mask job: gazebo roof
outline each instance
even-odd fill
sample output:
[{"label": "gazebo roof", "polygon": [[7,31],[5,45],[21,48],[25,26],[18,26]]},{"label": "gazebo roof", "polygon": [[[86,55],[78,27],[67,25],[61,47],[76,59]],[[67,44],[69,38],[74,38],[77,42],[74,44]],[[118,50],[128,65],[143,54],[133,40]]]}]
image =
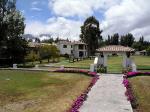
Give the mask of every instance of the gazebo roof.
[{"label": "gazebo roof", "polygon": [[135,50],[132,48],[119,45],[110,45],[108,46],[107,46],[97,49],[97,52],[131,52]]}]

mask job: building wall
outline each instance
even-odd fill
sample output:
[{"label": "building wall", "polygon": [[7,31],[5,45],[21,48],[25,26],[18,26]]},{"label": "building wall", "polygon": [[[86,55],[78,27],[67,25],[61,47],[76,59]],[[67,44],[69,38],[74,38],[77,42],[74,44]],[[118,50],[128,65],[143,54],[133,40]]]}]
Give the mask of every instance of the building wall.
[{"label": "building wall", "polygon": [[[62,55],[67,54],[71,55],[71,50],[73,50],[73,48],[71,48],[71,45],[61,44],[57,44],[58,49],[60,50],[60,54],[64,54]],[[66,48],[62,47],[65,45],[68,47]]]},{"label": "building wall", "polygon": [[87,45],[83,45],[83,49],[79,49],[79,44],[75,45],[74,45],[73,49],[73,53],[75,58],[80,58],[79,54],[81,53],[79,52],[83,52],[83,58],[87,57],[87,50],[85,46]]}]

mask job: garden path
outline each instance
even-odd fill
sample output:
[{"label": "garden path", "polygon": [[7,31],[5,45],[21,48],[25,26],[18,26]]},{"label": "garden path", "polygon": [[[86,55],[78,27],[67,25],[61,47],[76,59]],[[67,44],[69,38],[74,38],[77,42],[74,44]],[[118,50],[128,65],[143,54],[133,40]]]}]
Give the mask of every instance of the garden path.
[{"label": "garden path", "polygon": [[131,105],[129,101],[127,101],[127,97],[125,95],[125,91],[126,89],[122,83],[123,77],[123,75],[121,74],[102,74],[100,77],[100,78],[95,85],[88,94],[88,98],[87,99],[84,103],[79,110],[81,111],[79,112],[133,112],[132,109]]}]

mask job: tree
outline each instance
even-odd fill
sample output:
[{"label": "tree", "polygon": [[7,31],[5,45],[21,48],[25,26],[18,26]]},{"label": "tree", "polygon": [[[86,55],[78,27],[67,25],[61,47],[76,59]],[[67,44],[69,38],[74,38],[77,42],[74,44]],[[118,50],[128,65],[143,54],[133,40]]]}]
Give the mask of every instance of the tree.
[{"label": "tree", "polygon": [[99,22],[100,21],[96,20],[96,18],[92,16],[88,18],[87,18],[84,23],[82,27],[81,25],[81,32],[80,37],[81,41],[85,42],[88,46],[88,55],[90,55],[94,54],[96,49],[98,48],[98,44],[102,39],[101,34],[102,32],[99,27]]},{"label": "tree", "polygon": [[141,51],[141,44],[138,42],[134,42],[132,45],[133,48],[137,51]]},{"label": "tree", "polygon": [[32,62],[32,65],[34,65],[34,62],[37,60],[39,60],[39,54],[34,52],[33,49],[26,57],[26,59]]},{"label": "tree", "polygon": [[44,43],[51,43],[51,45],[54,41],[54,40],[51,36],[49,39],[45,39],[41,41]]},{"label": "tree", "polygon": [[145,50],[147,51],[147,55],[150,55],[150,46]]},{"label": "tree", "polygon": [[35,38],[35,42],[38,43],[40,43],[41,42],[39,38]]},{"label": "tree", "polygon": [[124,46],[128,46],[131,47],[134,42],[134,38],[135,39],[131,33],[126,34],[125,36],[121,36],[120,43],[120,44]]},{"label": "tree", "polygon": [[42,59],[48,59],[48,63],[49,62],[49,58],[50,60],[52,54],[51,53],[51,45],[42,45],[41,47],[40,45],[39,52],[40,57],[40,61],[41,63]]},{"label": "tree", "polygon": [[110,44],[113,45],[118,45],[119,43],[119,35],[120,34],[116,33],[112,36],[111,35]]},{"label": "tree", "polygon": [[1,57],[5,58],[9,58],[10,59],[12,63],[16,63],[23,62],[26,54],[27,48],[27,43],[26,41],[22,36],[24,32],[25,25],[24,24],[24,19],[20,12],[16,10],[16,5],[15,7],[16,1],[14,0],[0,0],[0,31],[1,29],[0,36],[0,52],[2,51]]},{"label": "tree", "polygon": [[55,45],[51,45],[51,50],[50,48],[51,52],[51,56],[53,60],[54,63],[55,59],[59,59],[60,53],[58,49]]}]

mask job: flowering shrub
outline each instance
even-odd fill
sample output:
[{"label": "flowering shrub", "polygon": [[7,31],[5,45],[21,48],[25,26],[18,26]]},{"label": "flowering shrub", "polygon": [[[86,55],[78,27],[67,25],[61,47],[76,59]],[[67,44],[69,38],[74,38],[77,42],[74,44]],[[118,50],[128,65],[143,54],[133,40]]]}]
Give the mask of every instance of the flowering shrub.
[{"label": "flowering shrub", "polygon": [[141,76],[150,75],[150,72],[128,72],[128,74],[127,72],[123,78],[123,83],[126,88],[125,96],[126,95],[127,96],[127,100],[130,101],[133,108],[137,108],[138,104],[133,92],[132,87],[129,81],[128,82],[128,78],[136,76]]},{"label": "flowering shrub", "polygon": [[68,111],[69,112],[79,112],[79,110],[78,110],[82,105],[85,100],[86,100],[88,92],[90,91],[93,85],[95,85],[95,84],[99,78],[99,77],[96,72],[92,72],[85,70],[70,69],[58,69],[60,70],[56,70],[55,72],[59,72],[72,73],[82,73],[86,75],[92,76],[93,77],[87,89],[74,101],[71,107]]}]

